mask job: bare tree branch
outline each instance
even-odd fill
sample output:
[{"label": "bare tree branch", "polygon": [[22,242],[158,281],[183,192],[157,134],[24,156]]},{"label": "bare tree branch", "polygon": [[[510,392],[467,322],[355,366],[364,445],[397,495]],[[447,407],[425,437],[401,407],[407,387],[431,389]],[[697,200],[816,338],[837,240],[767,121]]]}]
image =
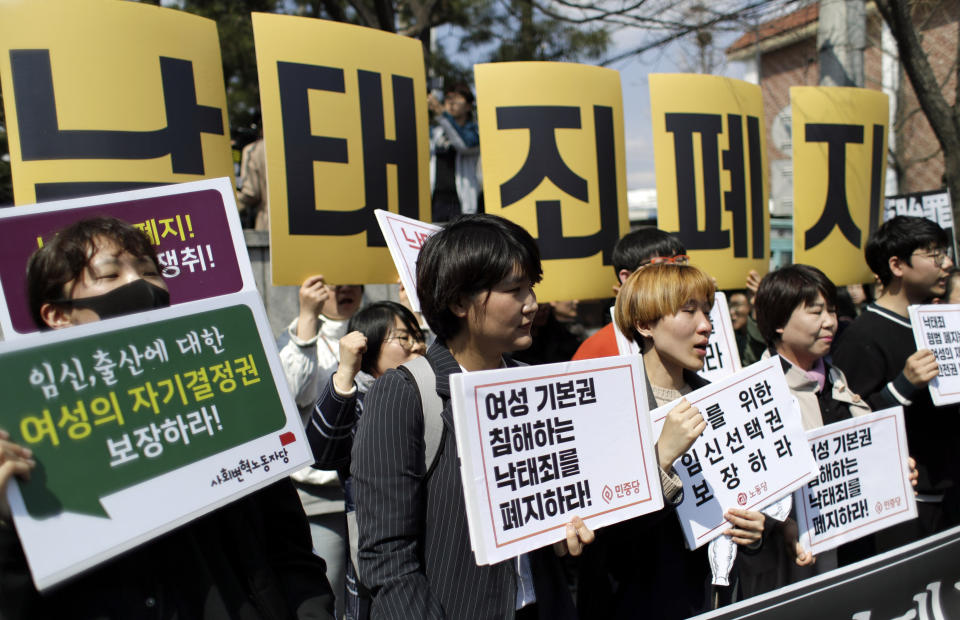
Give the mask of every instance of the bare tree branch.
[{"label": "bare tree branch", "polygon": [[720,13],[708,20],[697,24],[683,24],[682,28],[656,40],[627,52],[607,59],[598,64],[602,66],[607,66],[614,63],[665,45],[699,30],[712,27],[723,22],[744,19],[744,14],[774,4],[780,4],[782,0],[755,0],[755,1],[731,11]]}]

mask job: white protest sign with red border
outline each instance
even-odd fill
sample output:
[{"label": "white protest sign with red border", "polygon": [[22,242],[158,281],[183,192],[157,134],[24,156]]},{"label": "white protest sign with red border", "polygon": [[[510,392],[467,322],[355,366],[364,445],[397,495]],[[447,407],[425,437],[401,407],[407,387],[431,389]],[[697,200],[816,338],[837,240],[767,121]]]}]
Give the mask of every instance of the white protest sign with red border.
[{"label": "white protest sign with red border", "polygon": [[[722,515],[729,508],[758,510],[799,488],[816,475],[817,467],[809,452],[799,413],[785,380],[779,358],[774,357],[754,364],[727,379],[705,386],[686,395],[687,401],[699,410],[707,422],[706,428],[687,453],[675,462],[673,467],[683,482],[684,496],[677,510],[690,549],[701,547],[730,527]],[[650,411],[655,437],[660,436],[666,416],[679,400]]]},{"label": "white protest sign with red border", "polygon": [[565,525],[575,516],[581,516],[593,530],[663,508],[663,501],[648,414],[645,405],[646,387],[638,356],[621,356],[571,362],[456,374],[450,376],[454,421],[471,541],[478,565],[495,563],[564,539]]},{"label": "white protest sign with red border", "polygon": [[818,476],[795,494],[800,541],[804,548],[816,554],[891,526],[917,517],[916,501],[909,478],[908,449],[902,407],[895,407],[810,430],[807,434],[811,451],[819,467]]},{"label": "white protest sign with red border", "polygon": [[416,289],[416,262],[423,243],[428,237],[440,230],[440,226],[427,223],[383,210],[374,210],[375,214],[398,272],[400,278],[414,312],[420,312],[420,304]]}]

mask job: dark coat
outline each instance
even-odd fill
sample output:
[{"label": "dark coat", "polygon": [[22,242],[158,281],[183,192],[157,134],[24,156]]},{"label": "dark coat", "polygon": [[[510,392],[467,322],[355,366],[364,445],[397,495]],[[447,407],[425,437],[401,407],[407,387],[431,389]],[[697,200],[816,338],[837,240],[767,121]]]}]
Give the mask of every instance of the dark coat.
[{"label": "dark coat", "polygon": [[19,542],[12,527],[0,526],[0,619],[30,618],[111,619],[199,619],[264,620],[333,618],[333,595],[325,575],[325,563],[313,553],[309,529],[296,493],[288,479],[283,479],[111,560],[41,595],[34,589]]},{"label": "dark coat", "polygon": [[[478,567],[471,549],[450,400],[449,376],[462,370],[445,345],[437,341],[425,354],[437,376],[437,392],[444,404],[442,415],[444,430],[440,450],[429,475],[425,473],[422,408],[418,390],[406,374],[392,369],[378,379],[368,392],[354,443],[352,466],[359,532],[360,579],[373,592],[372,618],[426,619],[451,618],[513,618],[516,604],[516,573],[514,560]],[[576,614],[553,551],[549,547],[529,554],[540,619],[574,618]]]},{"label": "dark coat", "polygon": [[[578,603],[581,618],[643,618],[674,619],[687,618],[710,609],[710,570],[706,545],[692,552],[686,549],[684,536],[674,505],[668,504],[663,510],[604,528],[597,532],[597,541],[585,549],[581,564]],[[695,390],[708,384],[707,380],[692,372],[684,371],[684,380]],[[657,406],[648,380],[647,397],[652,409]],[[677,504],[683,499],[681,495],[674,500]]]}]

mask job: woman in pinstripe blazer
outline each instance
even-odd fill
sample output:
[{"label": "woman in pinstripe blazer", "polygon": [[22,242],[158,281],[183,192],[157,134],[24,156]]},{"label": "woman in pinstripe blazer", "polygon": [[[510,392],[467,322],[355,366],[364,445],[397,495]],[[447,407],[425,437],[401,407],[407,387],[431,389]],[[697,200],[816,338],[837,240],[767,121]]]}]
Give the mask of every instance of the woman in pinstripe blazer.
[{"label": "woman in pinstripe blazer", "polygon": [[[402,372],[388,371],[370,388],[355,439],[352,462],[359,534],[359,575],[374,597],[370,614],[375,618],[576,618],[576,613],[554,549],[547,548],[490,566],[477,566],[470,544],[450,403],[449,375],[464,371],[498,368],[515,363],[502,355],[531,345],[530,327],[538,306],[532,288],[542,275],[539,252],[534,240],[524,229],[504,219],[486,215],[462,216],[425,242],[417,263],[417,290],[424,315],[439,340],[425,354],[437,376],[437,392],[444,404],[442,415],[444,429],[440,450],[429,472],[424,461],[422,406],[417,388]],[[566,546],[575,556],[594,536],[578,517],[567,528]]]}]

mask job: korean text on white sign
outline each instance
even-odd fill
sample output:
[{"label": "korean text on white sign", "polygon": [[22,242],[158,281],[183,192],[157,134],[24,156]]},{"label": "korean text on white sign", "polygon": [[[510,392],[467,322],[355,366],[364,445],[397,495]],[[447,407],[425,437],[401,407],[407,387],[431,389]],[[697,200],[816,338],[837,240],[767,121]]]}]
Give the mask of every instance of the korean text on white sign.
[{"label": "korean text on white sign", "polygon": [[413,311],[420,312],[420,304],[416,289],[416,262],[423,244],[428,237],[440,230],[440,226],[434,225],[379,209],[374,211],[392,258],[396,266],[398,273],[411,305]]},{"label": "korean text on white sign", "polygon": [[451,376],[452,404],[471,541],[478,565],[491,564],[564,539],[565,524],[578,515],[594,529],[661,509],[663,503],[648,414],[645,405],[646,386],[637,356],[620,356],[592,360],[456,374]]},{"label": "korean text on white sign", "polygon": [[[721,292],[716,292],[714,303],[709,316],[713,329],[707,345],[707,354],[704,360],[704,367],[697,374],[712,382],[732,375],[741,369],[739,354],[733,329],[725,294]],[[637,343],[627,340],[619,329],[615,328],[614,331],[620,355],[637,354],[641,353]],[[611,308],[611,317],[613,317],[613,308]]]},{"label": "korean text on white sign", "polygon": [[933,304],[908,307],[917,349],[929,349],[935,354],[939,367],[939,375],[931,380],[928,387],[934,404],[940,406],[960,402],[960,305],[946,305]]},{"label": "korean text on white sign", "polygon": [[[775,357],[755,364],[720,382],[703,387],[684,396],[688,402],[699,410],[708,425],[689,450],[673,466],[683,483],[684,497],[677,510],[688,546],[694,549],[721,535],[729,526],[722,515],[729,508],[758,510],[799,488],[816,474],[816,465],[809,451],[799,415],[783,375],[779,359]],[[655,436],[659,437],[667,414],[679,401],[675,401],[651,412]]]},{"label": "korean text on white sign", "polygon": [[895,407],[808,431],[807,435],[811,452],[819,467],[818,475],[797,493],[795,498],[801,545],[816,554],[917,516],[916,504],[909,478],[908,452],[902,407]]}]

